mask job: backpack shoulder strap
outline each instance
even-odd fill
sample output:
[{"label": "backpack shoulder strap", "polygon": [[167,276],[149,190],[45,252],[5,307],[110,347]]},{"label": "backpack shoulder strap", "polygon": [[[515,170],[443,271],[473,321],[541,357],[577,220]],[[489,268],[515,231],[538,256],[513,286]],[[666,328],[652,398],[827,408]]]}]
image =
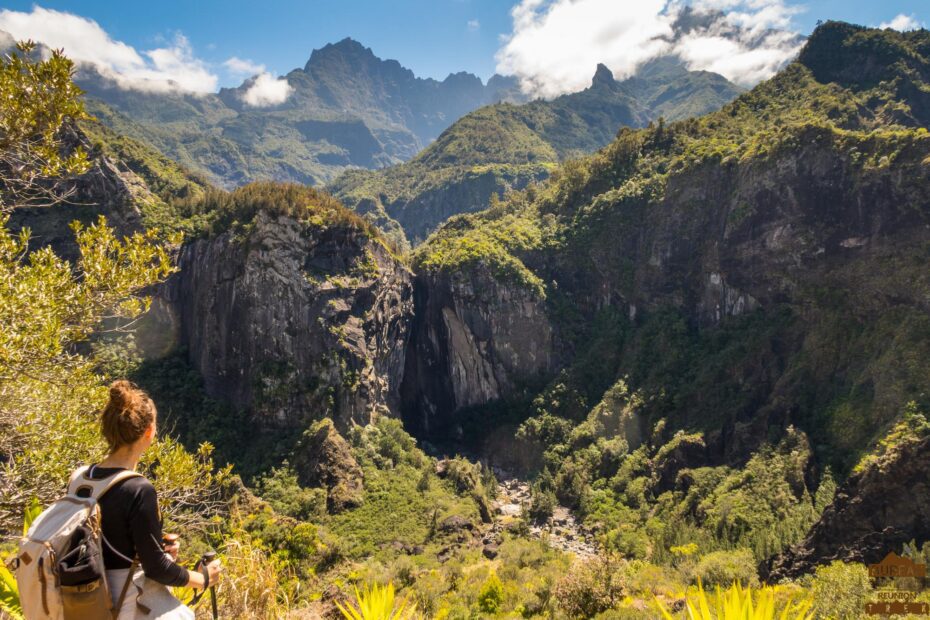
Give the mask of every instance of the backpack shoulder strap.
[{"label": "backpack shoulder strap", "polygon": [[106,478],[100,479],[94,479],[90,477],[90,467],[81,467],[73,475],[68,487],[68,495],[77,496],[78,491],[84,488],[89,490],[87,497],[97,501],[116,484],[129,478],[138,477],[142,477],[140,473],[128,470],[121,471]]},{"label": "backpack shoulder strap", "polygon": [[86,474],[91,467],[86,465],[78,468],[72,473],[69,479],[69,490],[72,483],[79,478]]},{"label": "backpack shoulder strap", "polygon": [[117,484],[127,479],[137,477],[142,477],[142,474],[135,471],[124,470],[110,477],[100,481],[107,483],[98,490],[96,488],[95,491],[92,495],[94,499],[99,501],[100,498],[113,487]]}]

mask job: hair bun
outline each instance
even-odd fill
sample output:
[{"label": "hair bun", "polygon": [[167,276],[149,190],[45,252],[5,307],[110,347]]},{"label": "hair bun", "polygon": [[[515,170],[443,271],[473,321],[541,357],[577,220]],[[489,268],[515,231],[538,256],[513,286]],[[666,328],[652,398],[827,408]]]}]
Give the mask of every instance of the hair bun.
[{"label": "hair bun", "polygon": [[132,387],[128,380],[117,380],[110,385],[109,392],[109,397],[112,403],[116,406],[118,410],[122,410],[126,408],[132,399]]},{"label": "hair bun", "polygon": [[111,383],[109,387],[109,400],[101,413],[101,431],[107,441],[111,453],[123,446],[132,444],[138,440],[154,422],[156,413],[154,405],[146,393],[127,380],[121,379]]}]

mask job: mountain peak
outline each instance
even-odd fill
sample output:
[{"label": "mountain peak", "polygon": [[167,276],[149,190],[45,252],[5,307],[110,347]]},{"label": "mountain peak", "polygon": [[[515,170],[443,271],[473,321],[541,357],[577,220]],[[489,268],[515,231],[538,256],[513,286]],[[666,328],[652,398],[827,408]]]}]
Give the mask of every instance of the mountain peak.
[{"label": "mountain peak", "polygon": [[798,57],[798,61],[810,69],[817,80],[823,83],[835,82],[845,87],[857,90],[869,89],[882,82],[890,82],[897,79],[916,84],[918,93],[923,88],[915,83],[930,83],[930,31],[922,30],[899,32],[889,29],[882,30],[855,25],[839,21],[827,21],[818,26],[807,40]]},{"label": "mountain peak", "polygon": [[364,52],[370,48],[367,48],[361,43],[349,37],[345,37],[345,38],[335,43],[326,44],[323,49],[331,48],[342,51]]},{"label": "mountain peak", "polygon": [[377,60],[372,50],[366,47],[361,43],[349,37],[347,37],[335,43],[329,43],[321,48],[313,50],[305,68],[308,72],[311,66],[326,63],[328,59],[355,59],[363,61]]},{"label": "mountain peak", "polygon": [[612,72],[607,66],[602,63],[598,63],[596,71],[592,80],[592,87],[605,86],[612,86],[617,83]]}]

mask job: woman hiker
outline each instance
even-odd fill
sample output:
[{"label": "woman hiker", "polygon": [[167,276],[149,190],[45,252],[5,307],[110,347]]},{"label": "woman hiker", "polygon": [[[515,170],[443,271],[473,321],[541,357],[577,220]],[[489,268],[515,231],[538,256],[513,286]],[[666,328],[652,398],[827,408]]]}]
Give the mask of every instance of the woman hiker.
[{"label": "woman hiker", "polygon": [[[190,571],[176,563],[179,547],[176,539],[164,547],[162,529],[155,488],[144,476],[137,475],[118,482],[100,498],[104,561],[108,586],[114,606],[123,594],[118,619],[174,620],[193,619],[194,613],[174,597],[168,588],[184,586],[200,590],[218,583],[222,570],[219,560],[215,560],[203,568],[202,572]],[[95,481],[104,480],[125,470],[134,471],[142,455],[155,439],[157,411],[149,396],[128,381],[120,380],[110,384],[109,400],[101,414],[101,431],[109,446],[108,456],[99,463],[77,470],[71,484],[80,486],[80,479]],[[132,583],[126,583],[131,567],[134,571]]]}]

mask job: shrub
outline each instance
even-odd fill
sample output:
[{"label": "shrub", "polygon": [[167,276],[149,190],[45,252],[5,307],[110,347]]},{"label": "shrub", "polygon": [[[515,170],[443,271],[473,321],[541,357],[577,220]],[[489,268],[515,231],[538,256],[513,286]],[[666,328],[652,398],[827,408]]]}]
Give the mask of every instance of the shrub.
[{"label": "shrub", "polygon": [[527,508],[527,514],[533,521],[538,523],[546,521],[552,515],[557,503],[555,495],[552,491],[543,490],[534,485],[531,491],[531,497],[529,506]]},{"label": "shrub", "polygon": [[622,565],[618,557],[608,552],[603,555],[577,564],[559,581],[554,590],[554,596],[560,608],[573,618],[588,618],[613,607],[621,600],[625,590],[622,573],[619,569]]},{"label": "shrub", "polygon": [[481,472],[479,464],[473,463],[463,457],[455,457],[446,461],[446,476],[452,483],[457,493],[462,494],[469,493],[479,488],[481,484]]},{"label": "shrub", "polygon": [[746,586],[758,586],[758,579],[754,557],[750,549],[741,548],[733,550],[713,552],[702,556],[695,569],[694,578],[705,586],[717,586],[726,587],[736,583]]},{"label": "shrub", "polygon": [[555,480],[555,494],[559,501],[564,505],[573,508],[578,507],[581,503],[589,487],[590,483],[589,475],[581,465],[575,461],[569,461],[560,468]]},{"label": "shrub", "polygon": [[826,566],[821,566],[816,569],[811,585],[814,603],[813,609],[817,617],[831,618],[843,620],[861,617],[866,603],[872,590],[866,566],[859,564],[848,564],[837,560]]},{"label": "shrub", "polygon": [[627,563],[624,573],[627,594],[649,599],[653,596],[663,595],[668,596],[676,595],[686,589],[686,584],[682,583],[680,572],[665,566],[635,560]]},{"label": "shrub", "polygon": [[326,510],[326,490],[318,488],[304,488],[299,485],[296,474],[286,460],[281,467],[275,468],[257,481],[257,490],[259,495],[272,506],[276,512],[301,520],[305,520],[325,514]]},{"label": "shrub", "polygon": [[434,569],[422,573],[417,576],[416,583],[414,587],[414,596],[417,604],[417,608],[423,612],[428,618],[435,618],[441,608],[441,600],[444,594],[450,589],[450,585],[445,575],[440,570]]},{"label": "shrub", "polygon": [[482,612],[491,614],[496,613],[501,610],[504,600],[504,590],[503,585],[496,572],[492,571],[482,586],[478,598],[478,607]]},{"label": "shrub", "polygon": [[625,557],[633,559],[645,559],[649,553],[650,541],[646,533],[632,524],[623,524],[622,526],[609,531],[606,536],[606,546],[610,549],[618,552]]}]

